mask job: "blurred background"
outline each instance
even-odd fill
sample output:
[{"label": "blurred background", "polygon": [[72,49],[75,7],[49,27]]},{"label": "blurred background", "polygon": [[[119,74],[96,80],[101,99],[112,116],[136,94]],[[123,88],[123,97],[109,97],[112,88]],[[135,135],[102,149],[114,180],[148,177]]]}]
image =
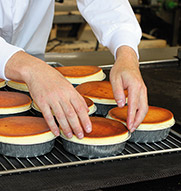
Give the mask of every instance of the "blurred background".
[{"label": "blurred background", "polygon": [[[180,0],[130,0],[130,3],[134,11],[136,17],[142,29],[143,34],[141,42],[139,45],[139,49],[152,48],[161,48],[171,46],[177,46],[181,45],[181,4]],[[54,20],[51,33],[49,39],[46,50],[46,52],[61,52],[59,53],[74,52],[102,51],[107,50],[107,49],[98,43],[90,27],[83,18],[77,8],[76,0],[57,0],[55,6]]]}]

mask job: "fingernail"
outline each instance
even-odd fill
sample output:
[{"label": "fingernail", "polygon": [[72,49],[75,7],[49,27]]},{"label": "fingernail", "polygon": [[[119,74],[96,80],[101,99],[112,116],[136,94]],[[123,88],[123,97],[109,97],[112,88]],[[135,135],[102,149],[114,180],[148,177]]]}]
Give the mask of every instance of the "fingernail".
[{"label": "fingernail", "polygon": [[133,127],[130,131],[132,133],[137,129]]},{"label": "fingernail", "polygon": [[134,128],[133,127],[133,123],[130,123],[129,128],[130,129]]},{"label": "fingernail", "polygon": [[68,138],[72,138],[73,134],[72,136],[72,133],[68,133],[67,136]]},{"label": "fingernail", "polygon": [[55,136],[59,136],[59,131],[55,131],[54,134]]},{"label": "fingernail", "polygon": [[86,132],[89,133],[93,130],[92,129],[90,125],[89,125],[87,126],[86,127]]},{"label": "fingernail", "polygon": [[84,137],[83,133],[79,133],[78,136],[79,139],[82,139]]},{"label": "fingernail", "polygon": [[123,100],[118,100],[120,101],[117,101],[119,107],[124,107],[125,104]]}]

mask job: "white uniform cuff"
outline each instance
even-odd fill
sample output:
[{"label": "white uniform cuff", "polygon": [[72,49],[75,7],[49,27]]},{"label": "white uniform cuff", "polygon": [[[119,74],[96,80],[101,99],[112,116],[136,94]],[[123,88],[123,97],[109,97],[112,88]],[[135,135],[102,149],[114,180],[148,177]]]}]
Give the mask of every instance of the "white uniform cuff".
[{"label": "white uniform cuff", "polygon": [[0,74],[0,78],[7,80],[10,80],[6,78],[5,73],[5,68],[6,64],[11,57],[12,56],[17,52],[20,51],[24,51],[23,49],[12,45],[8,43],[2,38],[0,38],[0,50],[1,54],[0,59],[0,69],[1,67]]},{"label": "white uniform cuff", "polygon": [[[139,42],[136,40],[138,39],[136,36],[136,39],[134,34],[127,31],[116,31],[115,34],[112,35],[112,37],[109,42],[105,43],[108,45],[106,45],[114,56],[114,57],[116,61],[116,54],[117,50],[120,46],[124,46],[125,45],[130,47],[135,51],[138,58],[139,60],[138,46]],[[122,36],[124,37],[121,37]]]}]

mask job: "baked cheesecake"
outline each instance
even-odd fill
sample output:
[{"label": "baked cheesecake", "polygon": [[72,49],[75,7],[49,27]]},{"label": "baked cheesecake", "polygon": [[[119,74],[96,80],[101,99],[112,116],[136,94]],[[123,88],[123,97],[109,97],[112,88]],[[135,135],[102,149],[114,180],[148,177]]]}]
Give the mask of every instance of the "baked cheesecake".
[{"label": "baked cheesecake", "polygon": [[78,139],[75,135],[70,139],[65,136],[60,127],[61,135],[62,139],[64,148],[71,153],[80,156],[89,157],[98,157],[114,155],[122,152],[123,148],[124,150],[125,143],[130,137],[130,135],[126,127],[121,123],[117,121],[100,117],[90,117],[90,118],[92,125],[92,131],[93,132],[89,133],[84,132],[84,138],[82,139]]},{"label": "baked cheesecake", "polygon": [[21,81],[17,81],[11,80],[9,81],[7,81],[7,86],[11,88],[16,90],[25,92],[29,92],[28,88],[25,82]]},{"label": "baked cheesecake", "polygon": [[41,155],[46,153],[50,151],[53,147],[53,143],[52,141],[56,138],[50,130],[47,124],[43,118],[34,117],[26,116],[14,116],[16,117],[12,117],[2,118],[0,120],[0,143],[1,147],[0,152],[1,154],[16,157],[29,157]]},{"label": "baked cheesecake", "polygon": [[55,67],[69,82],[73,84],[79,84],[90,81],[101,81],[105,79],[105,75],[103,71],[100,67],[96,66],[93,66],[90,65],[86,66],[71,66]]},{"label": "baked cheesecake", "polygon": [[[147,114],[142,122],[134,132],[133,132],[131,137],[129,141],[140,142],[154,142],[162,140],[166,138],[167,137],[171,127],[175,124],[174,116],[173,116],[172,112],[166,109],[160,107],[150,106]],[[124,106],[126,107],[120,108],[117,107],[112,109],[108,112],[108,118],[117,120],[121,122],[126,125],[127,115],[128,106]]]},{"label": "baked cheesecake", "polygon": [[[92,81],[94,82],[89,82],[83,83],[77,86],[76,89],[82,96],[87,97],[93,101],[96,104],[97,108],[96,114],[105,116],[110,109],[117,106],[117,104],[114,97],[111,84],[109,81]],[[128,94],[127,90],[124,91],[127,101]]]},{"label": "baked cheesecake", "polygon": [[24,94],[16,92],[14,92],[0,91],[0,116],[5,115],[9,115],[21,113],[30,110],[32,101],[31,101],[30,97]]}]

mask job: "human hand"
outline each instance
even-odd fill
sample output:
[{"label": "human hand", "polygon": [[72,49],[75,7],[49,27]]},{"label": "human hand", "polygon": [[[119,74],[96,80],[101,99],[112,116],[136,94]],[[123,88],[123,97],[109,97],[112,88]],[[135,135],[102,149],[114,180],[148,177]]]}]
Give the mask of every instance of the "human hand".
[{"label": "human hand", "polygon": [[139,63],[136,54],[133,49],[127,46],[122,46],[118,48],[117,53],[117,58],[110,72],[110,82],[111,82],[114,95],[116,101],[118,105],[118,107],[124,107],[126,100],[124,93],[124,89],[128,89],[128,109],[127,126],[131,133],[132,132],[136,129],[143,120],[145,117],[148,110],[147,89],[143,81],[139,68]]},{"label": "human hand", "polygon": [[6,77],[10,79],[19,80],[24,81],[27,85],[29,89],[31,95],[33,99],[36,103],[40,109],[44,117],[52,132],[57,136],[59,135],[59,129],[55,121],[53,116],[52,111],[61,127],[63,132],[68,138],[72,137],[73,133],[79,138],[84,138],[83,129],[88,133],[92,131],[91,123],[88,114],[88,108],[85,101],[82,97],[68,81],[56,70],[44,62],[38,59],[23,52],[18,52],[9,60],[6,66]]}]

